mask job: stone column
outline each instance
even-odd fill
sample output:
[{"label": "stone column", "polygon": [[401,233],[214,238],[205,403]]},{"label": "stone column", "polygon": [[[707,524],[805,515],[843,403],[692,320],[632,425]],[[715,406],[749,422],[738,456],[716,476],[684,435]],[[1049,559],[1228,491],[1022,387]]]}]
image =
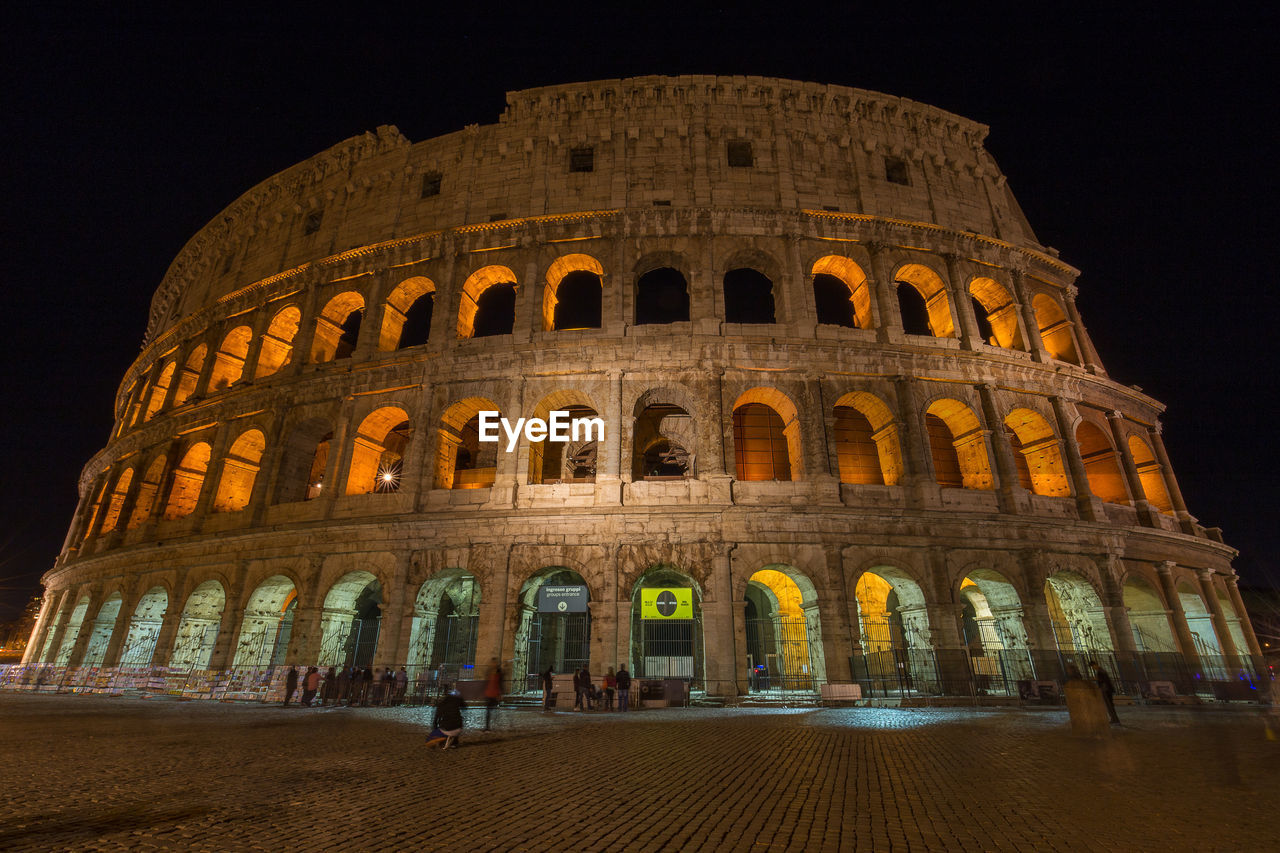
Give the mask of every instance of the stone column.
[{"label": "stone column", "polygon": [[317,665],[323,638],[323,629],[322,618],[324,609],[322,605],[316,604],[304,607],[300,603],[295,610],[285,664],[297,664],[303,666]]},{"label": "stone column", "polygon": [[245,588],[247,569],[247,560],[238,560],[229,580],[230,586],[224,592],[226,596],[219,622],[219,627],[207,667],[212,670],[224,670],[230,668],[234,660],[234,653],[241,629],[244,612],[252,591]]},{"label": "stone column", "polygon": [[[475,658],[477,665],[486,664],[492,658],[502,658],[507,645],[504,628],[506,622],[511,546],[492,546],[473,547],[468,562],[476,561],[484,564],[487,583],[483,587],[478,623]],[[480,572],[472,572],[479,577]]]},{"label": "stone column", "polygon": [[1158,421],[1154,427],[1149,429],[1148,434],[1158,463],[1159,463],[1171,504],[1179,521],[1182,531],[1188,535],[1195,535],[1195,518],[1190,515],[1173,470],[1162,437],[1162,426]]},{"label": "stone column", "polygon": [[923,413],[920,409],[916,388],[918,382],[912,376],[894,376],[897,401],[898,427],[904,469],[900,484],[905,487],[909,506],[918,507],[926,503],[925,490],[935,482]]},{"label": "stone column", "polygon": [[980,345],[985,343],[981,336],[973,307],[973,301],[968,292],[962,285],[964,274],[960,266],[960,257],[953,253],[943,254],[947,269],[947,289],[952,302],[952,312],[957,324],[957,331],[963,350],[978,350]]},{"label": "stone column", "polygon": [[732,697],[746,692],[746,675],[741,669],[745,647],[745,628],[741,607],[735,608],[732,595],[731,563],[734,546],[728,546],[713,557],[711,573],[707,587],[709,593],[702,602],[705,686],[708,695]]},{"label": "stone column", "polygon": [[1093,495],[1088,479],[1087,470],[1083,461],[1066,407],[1068,402],[1063,397],[1051,396],[1049,400],[1053,409],[1063,452],[1081,520],[1101,522],[1106,520],[1105,510],[1100,499]]},{"label": "stone column", "polygon": [[1078,294],[1078,287],[1069,284],[1063,290],[1065,309],[1075,335],[1078,351],[1082,364],[1088,372],[1105,377],[1107,373],[1101,364],[1101,361],[1081,318],[1076,305],[1076,298]]},{"label": "stone column", "polygon": [[870,243],[866,245],[871,257],[872,275],[867,284],[875,295],[875,301],[879,316],[879,322],[876,329],[878,342],[901,342],[903,334],[903,329],[888,251],[882,244]]},{"label": "stone column", "polygon": [[1023,272],[1015,268],[1010,270],[1010,277],[1013,285],[1015,297],[1020,309],[1027,340],[1028,350],[1036,363],[1046,363],[1052,359],[1048,354],[1041,337],[1030,294],[1025,282]]},{"label": "stone column", "polygon": [[383,616],[380,623],[380,629],[374,663],[375,668],[407,664],[408,656],[409,633],[403,630],[404,625],[411,620],[415,603],[415,596],[408,583],[409,567],[413,554],[410,550],[397,554],[390,587],[383,587],[384,601],[382,605]]},{"label": "stone column", "polygon": [[51,595],[45,595],[36,622],[30,635],[20,663],[26,665],[33,662],[33,658],[37,656],[52,615],[55,611],[54,600]]},{"label": "stone column", "polygon": [[[608,395],[605,411],[600,413],[606,424],[604,441],[598,444],[597,468],[595,482],[595,501],[597,505],[617,506],[621,504],[622,492],[622,427],[625,418],[622,401],[622,372],[614,369],[607,374]],[[628,465],[627,476],[631,473]]]},{"label": "stone column", "polygon": [[1013,514],[1018,512],[1018,500],[1026,493],[1020,484],[1013,449],[1002,421],[996,408],[994,399],[995,387],[989,383],[980,383],[977,387],[981,403],[982,411],[995,460],[997,477],[996,492],[1001,511]]},{"label": "stone column", "polygon": [[1194,673],[1202,670],[1202,664],[1180,600],[1173,577],[1172,571],[1175,564],[1171,561],[1157,563],[1156,567],[1161,587],[1169,609],[1171,626],[1183,657]]},{"label": "stone column", "polygon": [[1116,448],[1120,456],[1125,479],[1141,521],[1147,526],[1160,527],[1155,517],[1156,511],[1147,500],[1141,482],[1122,424],[1124,416],[1117,410],[1111,410],[1106,414]]},{"label": "stone column", "polygon": [[1213,581],[1213,571],[1209,569],[1199,569],[1197,575],[1202,593],[1207,602],[1212,617],[1212,621],[1224,656],[1226,665],[1233,676],[1241,670],[1241,661]]},{"label": "stone column", "polygon": [[843,574],[843,555],[839,546],[827,546],[825,550],[826,566],[826,577],[817,602],[817,611],[820,619],[822,643],[821,655],[825,665],[826,678],[829,683],[850,683],[853,677],[849,652],[851,641],[850,607],[846,601]]},{"label": "stone column", "polygon": [[183,614],[186,597],[186,582],[187,570],[183,570],[181,575],[170,594],[166,610],[162,617],[152,657],[152,665],[158,667],[167,666],[171,655],[176,634]]},{"label": "stone column", "polygon": [[251,329],[252,336],[243,365],[241,377],[237,384],[252,384],[256,378],[257,366],[259,362],[266,330],[270,321],[269,308],[262,307],[257,310]]},{"label": "stone column", "polygon": [[1262,650],[1253,627],[1246,607],[1238,588],[1238,577],[1233,574],[1224,577],[1229,596],[1241,626],[1252,662],[1255,673],[1263,678],[1268,671]]},{"label": "stone column", "polygon": [[233,438],[231,424],[224,422],[211,443],[211,453],[197,503],[191,515],[197,528],[210,515],[222,476],[225,470],[227,452]]}]

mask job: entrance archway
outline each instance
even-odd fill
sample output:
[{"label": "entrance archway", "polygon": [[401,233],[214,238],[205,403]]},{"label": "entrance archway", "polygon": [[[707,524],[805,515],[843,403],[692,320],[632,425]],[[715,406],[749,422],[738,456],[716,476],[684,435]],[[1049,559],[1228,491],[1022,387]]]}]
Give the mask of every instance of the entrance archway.
[{"label": "entrance archway", "polygon": [[149,590],[143,595],[134,611],[124,642],[120,658],[120,666],[145,667],[151,665],[163,618],[168,609],[168,595],[164,588],[158,586]]},{"label": "entrance archway", "polygon": [[869,694],[881,693],[938,692],[937,665],[932,644],[924,595],[919,585],[902,570],[892,566],[878,566],[863,573],[855,588],[859,619],[861,662],[855,654],[854,676]]},{"label": "entrance archway", "polygon": [[[79,663],[82,666],[100,666],[104,663],[108,646],[111,641],[122,604],[122,595],[117,591],[105,600],[100,608],[98,614],[91,627],[91,632],[84,654]],[[63,645],[69,656],[71,650]],[[67,634],[71,634],[70,625]]]},{"label": "entrance archway", "polygon": [[177,669],[207,669],[214,649],[225,604],[225,591],[217,580],[207,580],[201,584],[189,595],[180,620],[168,666]]},{"label": "entrance archway", "polygon": [[1200,660],[1204,676],[1211,680],[1227,680],[1231,677],[1226,664],[1219,637],[1210,612],[1201,595],[1184,582],[1177,585],[1177,593]]},{"label": "entrance archway", "polygon": [[519,620],[515,638],[514,682],[528,693],[540,690],[539,675],[550,667],[557,673],[566,673],[590,664],[590,631],[589,594],[585,580],[577,571],[561,566],[545,567],[525,581],[519,595]]},{"label": "entrance archway", "polygon": [[354,571],[346,574],[333,584],[324,601],[321,622],[321,645],[318,661],[320,667],[370,666],[376,650],[381,618],[382,588],[376,577],[367,571]]},{"label": "entrance archway", "polygon": [[959,592],[962,606],[962,626],[970,667],[978,693],[1002,693],[1013,696],[1017,688],[1016,681],[1034,678],[1034,667],[1029,653],[1021,601],[1015,587],[999,572],[989,569],[979,569],[971,572],[962,580]]},{"label": "entrance archway", "polygon": [[752,693],[778,691],[812,691],[825,681],[825,668],[816,590],[806,577],[791,566],[770,565],[755,572],[749,579],[744,597],[746,604],[746,636],[748,663],[750,670],[749,688]]},{"label": "entrance archway", "polygon": [[1073,661],[1082,674],[1087,674],[1086,661],[1099,663],[1111,671],[1113,677],[1118,675],[1114,665],[1112,643],[1101,601],[1094,587],[1083,577],[1071,571],[1063,571],[1050,576],[1045,582],[1045,596],[1056,645],[1063,658],[1079,658]]},{"label": "entrance archway", "polygon": [[691,577],[671,566],[658,566],[649,569],[635,584],[632,595],[630,658],[632,677],[643,679],[682,679],[689,682],[691,690],[704,684],[704,647],[701,617],[701,590]]},{"label": "entrance archway", "polygon": [[411,629],[408,668],[410,677],[416,681],[429,680],[437,684],[441,675],[448,680],[456,679],[461,671],[474,669],[481,590],[474,576],[459,569],[449,569],[423,583],[416,598]]},{"label": "entrance archway", "polygon": [[297,593],[292,580],[282,575],[274,575],[264,580],[255,590],[245,608],[233,662],[233,668],[261,668],[283,663],[287,652],[297,600]]}]

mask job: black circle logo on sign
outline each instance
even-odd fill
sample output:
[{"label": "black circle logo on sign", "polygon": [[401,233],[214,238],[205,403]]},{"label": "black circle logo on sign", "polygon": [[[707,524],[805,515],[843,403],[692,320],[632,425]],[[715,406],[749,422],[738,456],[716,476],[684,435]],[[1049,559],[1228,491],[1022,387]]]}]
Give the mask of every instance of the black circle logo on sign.
[{"label": "black circle logo on sign", "polygon": [[654,605],[659,614],[665,617],[670,617],[675,613],[678,606],[678,602],[673,592],[665,590],[658,594]]}]

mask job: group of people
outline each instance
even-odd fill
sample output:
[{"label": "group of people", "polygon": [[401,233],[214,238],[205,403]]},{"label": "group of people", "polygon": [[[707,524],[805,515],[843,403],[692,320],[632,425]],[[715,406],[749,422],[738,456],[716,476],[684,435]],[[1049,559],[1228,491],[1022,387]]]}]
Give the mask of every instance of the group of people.
[{"label": "group of people", "polygon": [[318,695],[320,706],[333,705],[361,706],[376,705],[394,706],[402,703],[408,686],[408,676],[404,666],[395,672],[390,666],[380,671],[370,667],[343,667],[340,672],[334,665],[324,672],[315,666],[308,667],[305,674],[300,674],[296,664],[286,674],[283,706],[288,707],[301,683],[302,693],[299,703],[310,708]]},{"label": "group of people", "polygon": [[[573,709],[578,711],[593,710],[614,711],[615,693],[617,697],[617,709],[622,712],[629,711],[629,699],[632,677],[624,664],[616,672],[610,667],[597,686],[594,682],[587,666],[575,669],[573,676],[574,702]],[[543,710],[552,710],[554,705],[553,668],[548,668],[541,676],[543,692]]]}]

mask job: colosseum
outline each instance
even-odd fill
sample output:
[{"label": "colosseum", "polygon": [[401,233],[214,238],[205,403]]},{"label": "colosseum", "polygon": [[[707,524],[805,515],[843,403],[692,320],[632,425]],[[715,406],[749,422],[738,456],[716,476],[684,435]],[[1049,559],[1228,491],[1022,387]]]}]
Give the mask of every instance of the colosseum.
[{"label": "colosseum", "polygon": [[[143,349],[120,383],[110,441],[83,469],[78,508],[54,568],[24,664],[69,689],[103,689],[141,673],[191,695],[268,691],[285,665],[403,667],[419,687],[502,660],[514,693],[535,689],[538,672],[619,667],[711,698],[781,693],[898,697],[1047,695],[1071,668],[1099,661],[1127,691],[1246,697],[1262,661],[1231,567],[1235,551],[1188,512],[1161,437],[1161,403],[1109,378],[1076,306],[1078,271],[1038,241],[984,142],[988,127],[921,103],[860,89],[751,77],[682,76],[599,81],[510,92],[500,119],[413,144],[391,125],[343,142],[249,189],[186,243],[154,294]],[[564,437],[534,428],[492,443],[483,418],[548,419],[553,412],[604,426]]]}]

